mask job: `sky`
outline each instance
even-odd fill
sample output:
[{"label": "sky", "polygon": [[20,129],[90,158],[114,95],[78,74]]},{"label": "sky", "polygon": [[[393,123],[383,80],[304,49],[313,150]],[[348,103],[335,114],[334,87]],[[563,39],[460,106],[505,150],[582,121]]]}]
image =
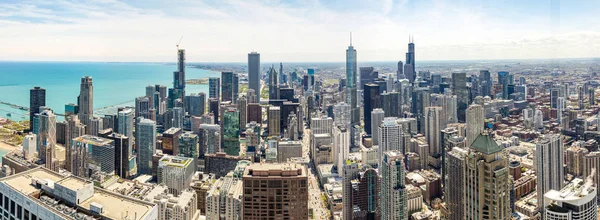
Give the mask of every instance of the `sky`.
[{"label": "sky", "polygon": [[247,53],[254,51],[261,53],[261,60],[267,62],[339,62],[345,60],[345,51],[350,42],[350,33],[360,61],[386,61],[405,60],[409,35],[413,35],[417,60],[454,60],[576,58],[600,57],[600,0],[493,0],[249,0],[208,0],[188,1],[136,0],[132,1],[106,0],[75,1],[67,0],[0,0],[0,60],[19,61],[102,61],[137,62],[172,62],[176,60],[176,45],[183,35],[180,47],[186,50],[187,62],[247,62]]}]

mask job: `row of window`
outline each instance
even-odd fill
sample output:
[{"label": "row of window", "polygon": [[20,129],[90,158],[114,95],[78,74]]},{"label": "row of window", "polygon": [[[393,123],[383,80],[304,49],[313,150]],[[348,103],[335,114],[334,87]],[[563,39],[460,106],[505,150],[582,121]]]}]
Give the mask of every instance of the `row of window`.
[{"label": "row of window", "polygon": [[41,218],[37,219],[39,218],[34,214],[30,214],[29,210],[23,208],[8,197],[5,197],[1,192],[0,195],[0,213],[7,219],[13,220],[17,219],[28,220],[42,220]]}]

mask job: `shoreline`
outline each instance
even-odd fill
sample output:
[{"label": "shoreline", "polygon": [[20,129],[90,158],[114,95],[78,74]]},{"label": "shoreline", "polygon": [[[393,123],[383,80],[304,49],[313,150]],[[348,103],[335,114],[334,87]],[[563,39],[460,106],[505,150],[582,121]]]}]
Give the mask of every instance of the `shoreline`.
[{"label": "shoreline", "polygon": [[4,150],[8,152],[10,152],[14,150],[19,149],[19,147],[17,146],[13,146],[6,143],[0,141],[0,150]]}]

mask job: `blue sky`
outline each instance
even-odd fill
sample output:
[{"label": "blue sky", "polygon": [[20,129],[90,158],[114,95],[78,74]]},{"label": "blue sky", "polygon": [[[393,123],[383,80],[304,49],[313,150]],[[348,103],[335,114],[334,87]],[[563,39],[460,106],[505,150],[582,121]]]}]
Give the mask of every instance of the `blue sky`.
[{"label": "blue sky", "polygon": [[40,0],[0,0],[0,60],[171,61],[175,59],[175,43],[184,35],[181,47],[186,49],[189,62],[245,62],[248,51],[260,51],[263,61],[343,61],[345,49],[348,44],[349,32],[353,32],[353,43],[358,52],[358,59],[362,61],[380,61],[403,60],[409,33],[414,35],[418,60],[429,60],[565,58],[600,57],[600,0],[569,1],[562,0],[500,0],[494,1],[472,0],[363,0],[225,0],[177,1],[139,0],[135,1],[101,0],[81,1],[59,0],[48,1]]}]

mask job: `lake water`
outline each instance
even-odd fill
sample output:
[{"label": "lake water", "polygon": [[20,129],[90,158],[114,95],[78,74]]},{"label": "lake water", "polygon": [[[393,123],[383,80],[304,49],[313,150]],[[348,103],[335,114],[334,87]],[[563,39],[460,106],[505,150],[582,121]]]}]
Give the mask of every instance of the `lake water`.
[{"label": "lake water", "polygon": [[[120,104],[133,105],[135,97],[143,96],[147,85],[161,84],[171,88],[172,84],[173,73],[176,69],[175,63],[168,64],[156,63],[113,63],[91,62],[0,62],[0,101],[6,102],[29,107],[29,90],[35,86],[39,86],[46,89],[46,105],[58,113],[64,113],[64,105],[70,103],[77,103],[77,97],[79,93],[81,76],[92,76],[94,89],[94,109]],[[0,117],[9,118],[13,120],[22,120],[28,117],[25,112],[0,103]],[[211,76],[220,76],[218,72],[186,67],[186,79],[192,79],[203,78]],[[204,92],[208,94],[208,85],[186,85],[186,94]],[[6,116],[10,112],[12,116]]]}]

